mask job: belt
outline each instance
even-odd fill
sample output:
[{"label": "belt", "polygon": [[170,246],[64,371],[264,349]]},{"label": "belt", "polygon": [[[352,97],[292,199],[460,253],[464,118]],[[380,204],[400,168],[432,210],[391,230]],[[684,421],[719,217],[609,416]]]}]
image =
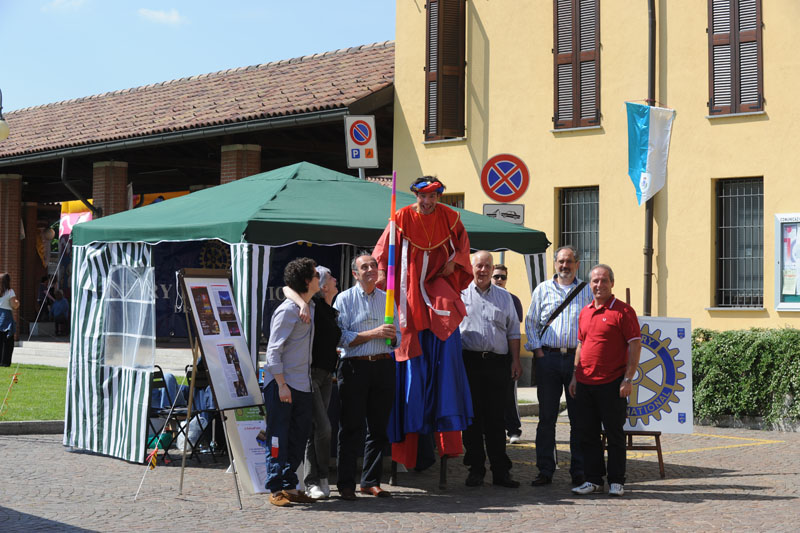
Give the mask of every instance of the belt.
[{"label": "belt", "polygon": [[361,356],[351,356],[344,359],[348,360],[374,361],[391,359],[392,355],[389,353],[384,353],[380,354]]},{"label": "belt", "polygon": [[576,349],[574,348],[559,347],[541,346],[543,351],[555,352],[559,352],[564,355],[569,354],[574,356]]},{"label": "belt", "polygon": [[478,356],[484,359],[506,356],[508,354],[501,354],[489,351],[481,351],[463,350],[464,353],[467,354]]}]

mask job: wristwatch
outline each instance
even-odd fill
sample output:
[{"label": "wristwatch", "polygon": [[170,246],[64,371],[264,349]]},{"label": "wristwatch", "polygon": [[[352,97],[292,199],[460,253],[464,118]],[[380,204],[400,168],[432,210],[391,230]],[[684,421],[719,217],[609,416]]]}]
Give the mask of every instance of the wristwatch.
[{"label": "wristwatch", "polygon": [[632,379],[630,378],[625,377],[623,380],[623,382],[632,383]]}]

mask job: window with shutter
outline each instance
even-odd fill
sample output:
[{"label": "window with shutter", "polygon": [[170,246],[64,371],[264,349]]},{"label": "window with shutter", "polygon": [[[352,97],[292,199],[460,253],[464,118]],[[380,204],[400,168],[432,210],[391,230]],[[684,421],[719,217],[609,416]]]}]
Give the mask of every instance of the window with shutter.
[{"label": "window with shutter", "polygon": [[599,10],[599,0],[554,0],[554,123],[556,129],[599,125],[600,120]]},{"label": "window with shutter", "polygon": [[436,140],[448,138],[463,137],[465,129],[465,22],[466,0],[427,0],[427,48],[425,73],[426,92],[425,140]]},{"label": "window with shutter", "polygon": [[709,114],[714,115],[759,111],[763,109],[763,81],[761,15],[761,0],[709,0]]}]

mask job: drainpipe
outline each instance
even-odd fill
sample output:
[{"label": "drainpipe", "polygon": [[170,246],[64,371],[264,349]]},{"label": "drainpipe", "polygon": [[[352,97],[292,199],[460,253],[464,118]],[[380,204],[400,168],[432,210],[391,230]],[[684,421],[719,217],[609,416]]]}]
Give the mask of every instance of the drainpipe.
[{"label": "drainpipe", "polygon": [[61,175],[60,173],[61,180],[64,186],[93,213],[93,218],[100,218],[102,215],[102,210],[100,207],[96,207],[89,203],[66,179],[66,173],[67,159],[62,157]]},{"label": "drainpipe", "polygon": [[[654,197],[646,200],[645,211],[645,231],[644,254],[644,287],[643,316],[651,316],[652,285],[653,271],[652,263],[653,251]],[[656,25],[655,0],[648,0],[649,30],[648,88],[648,95],[647,104],[653,107],[656,103],[655,95],[656,61]]]}]

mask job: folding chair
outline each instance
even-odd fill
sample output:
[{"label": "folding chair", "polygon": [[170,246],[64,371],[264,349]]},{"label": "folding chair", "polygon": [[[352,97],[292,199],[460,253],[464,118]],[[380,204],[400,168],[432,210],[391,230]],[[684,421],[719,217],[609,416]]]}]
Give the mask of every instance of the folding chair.
[{"label": "folding chair", "polygon": [[[169,455],[169,450],[179,434],[183,434],[184,438],[188,438],[186,430],[181,424],[187,418],[187,408],[175,406],[175,396],[170,393],[170,387],[160,366],[155,365],[151,377],[151,387],[150,404],[148,410],[148,425],[158,446],[164,449],[163,463],[168,464],[172,460]],[[156,405],[153,401],[154,392],[161,394],[161,401]],[[163,429],[164,435],[169,435],[169,441],[162,445],[160,438]],[[154,419],[164,421],[159,427],[154,424]],[[146,446],[150,449],[155,448],[149,441]]]},{"label": "folding chair", "polygon": [[[210,382],[207,371],[201,360],[198,365],[196,376],[192,371],[192,365],[188,365],[184,368],[188,387],[194,382],[194,398],[191,416],[192,420],[197,419],[201,429],[201,433],[195,441],[192,445],[192,453],[190,459],[196,456],[199,462],[198,444],[202,442],[205,437],[209,440],[209,450],[212,456],[213,461],[216,462],[215,443],[211,443],[211,430],[216,421],[217,416],[219,412],[213,404],[213,397],[210,393]],[[206,402],[200,402],[201,391],[205,391],[207,388],[209,392],[207,397],[212,398],[211,405]],[[186,424],[188,428],[191,421]],[[203,415],[209,415],[204,418]],[[206,419],[205,423],[202,421]]]}]

